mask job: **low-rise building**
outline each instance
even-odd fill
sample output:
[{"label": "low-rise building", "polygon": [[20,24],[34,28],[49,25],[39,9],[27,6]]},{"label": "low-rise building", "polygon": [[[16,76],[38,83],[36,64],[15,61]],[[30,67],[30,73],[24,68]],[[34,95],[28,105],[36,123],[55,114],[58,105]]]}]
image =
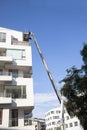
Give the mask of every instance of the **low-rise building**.
[{"label": "low-rise building", "polygon": [[[56,108],[52,109],[45,113],[45,118],[46,126],[46,130],[58,130],[58,128],[60,128],[62,124],[61,121],[62,123],[61,114],[61,108]],[[70,117],[66,110],[64,110],[64,122],[65,130],[83,130],[78,119],[79,118],[74,117]]]}]

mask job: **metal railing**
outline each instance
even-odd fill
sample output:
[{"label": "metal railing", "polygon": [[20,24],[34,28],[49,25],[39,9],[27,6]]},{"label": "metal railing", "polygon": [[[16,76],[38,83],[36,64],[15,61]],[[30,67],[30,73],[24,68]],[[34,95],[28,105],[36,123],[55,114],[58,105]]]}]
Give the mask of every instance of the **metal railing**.
[{"label": "metal railing", "polygon": [[[16,126],[14,127],[18,126],[18,118],[10,118],[9,121],[9,127],[13,127]],[[36,124],[33,122],[35,121],[33,121],[28,118],[24,118],[24,126],[28,126]]]},{"label": "metal railing", "polygon": [[22,45],[29,46],[30,45],[29,42],[22,41],[18,41],[12,40],[11,44],[14,45]]},{"label": "metal railing", "polygon": [[9,123],[9,127],[13,127],[11,126],[15,127],[13,126],[18,126],[18,118],[10,118]]},{"label": "metal railing", "polygon": [[26,94],[21,95],[17,94],[19,96],[14,95],[16,94],[8,93],[3,94],[5,93],[0,93],[0,97],[13,98],[22,98],[22,99],[26,98]]}]

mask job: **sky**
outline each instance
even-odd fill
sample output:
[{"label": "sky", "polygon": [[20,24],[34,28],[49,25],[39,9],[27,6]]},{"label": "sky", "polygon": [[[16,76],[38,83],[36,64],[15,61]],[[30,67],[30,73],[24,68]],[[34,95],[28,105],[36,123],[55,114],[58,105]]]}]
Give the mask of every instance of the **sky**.
[{"label": "sky", "polygon": [[[58,88],[59,91],[63,85],[58,82],[63,79],[66,75],[66,70],[74,65],[78,68],[80,68],[83,63],[82,58],[80,54],[80,49],[81,51],[83,47],[83,43],[87,43],[87,0],[0,0],[0,27],[8,28],[11,29],[24,32],[29,31],[33,32],[35,35],[37,39],[38,43],[46,61],[50,71]],[[35,42],[31,41],[32,51],[33,75],[34,87],[35,107],[33,112],[33,116],[35,117],[44,118],[44,113],[56,107],[59,107],[60,105],[50,81],[41,60],[34,43]]]}]

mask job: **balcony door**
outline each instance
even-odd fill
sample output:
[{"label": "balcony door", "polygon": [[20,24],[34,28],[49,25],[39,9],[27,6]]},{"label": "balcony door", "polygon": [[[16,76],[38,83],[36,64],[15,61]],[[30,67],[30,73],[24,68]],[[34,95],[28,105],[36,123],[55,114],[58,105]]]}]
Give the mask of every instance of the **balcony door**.
[{"label": "balcony door", "polygon": [[12,126],[18,126],[18,109],[13,109],[12,112]]},{"label": "balcony door", "polygon": [[3,110],[1,108],[0,110],[0,124],[2,124],[2,114]]}]

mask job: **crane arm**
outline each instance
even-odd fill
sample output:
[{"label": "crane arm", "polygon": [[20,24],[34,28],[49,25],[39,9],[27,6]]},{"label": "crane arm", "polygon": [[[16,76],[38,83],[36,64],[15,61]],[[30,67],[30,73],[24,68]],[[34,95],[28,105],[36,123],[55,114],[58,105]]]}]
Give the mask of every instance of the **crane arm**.
[{"label": "crane arm", "polygon": [[54,81],[53,77],[52,76],[51,72],[50,72],[45,59],[40,49],[39,45],[35,36],[32,32],[29,32],[29,39],[35,40],[34,41],[34,42],[36,46],[37,49],[42,61],[47,73],[52,85],[54,89],[58,99],[61,104],[62,97],[61,94],[58,90],[55,82]]},{"label": "crane arm", "polygon": [[37,49],[42,61],[47,73],[52,85],[58,99],[61,104],[61,117],[62,125],[61,126],[62,130],[65,130],[64,123],[64,102],[62,98],[62,96],[56,85],[56,84],[52,76],[51,72],[50,72],[45,59],[40,49],[39,45],[35,36],[34,33],[30,32],[26,33],[24,35],[24,40],[27,41],[30,39],[35,41],[34,42],[36,46]]}]

